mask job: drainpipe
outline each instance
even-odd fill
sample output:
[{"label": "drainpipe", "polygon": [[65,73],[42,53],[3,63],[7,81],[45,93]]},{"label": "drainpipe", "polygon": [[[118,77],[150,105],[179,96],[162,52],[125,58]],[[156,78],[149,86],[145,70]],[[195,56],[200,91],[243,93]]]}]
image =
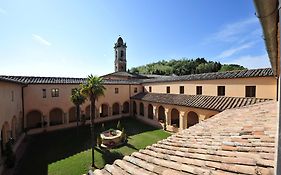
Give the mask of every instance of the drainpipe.
[{"label": "drainpipe", "polygon": [[25,112],[24,108],[25,110],[24,105],[24,88],[28,86],[29,85],[23,85],[21,89],[21,93],[22,107],[22,131],[24,131],[25,127],[24,129],[25,118],[24,120],[25,116],[24,118]]},{"label": "drainpipe", "polygon": [[274,75],[277,76],[279,75],[278,51],[277,34],[278,16],[278,0],[254,0],[254,4],[256,9],[256,16],[259,18],[263,31],[264,38],[266,47],[271,64],[272,67],[274,72]]}]

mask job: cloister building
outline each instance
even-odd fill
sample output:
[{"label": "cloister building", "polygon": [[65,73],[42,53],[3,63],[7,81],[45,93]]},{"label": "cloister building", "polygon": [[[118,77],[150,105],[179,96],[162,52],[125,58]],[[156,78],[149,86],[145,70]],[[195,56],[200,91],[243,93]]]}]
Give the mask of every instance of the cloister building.
[{"label": "cloister building", "polygon": [[[134,117],[148,124],[158,127],[165,127],[167,130],[175,132],[188,128],[227,109],[237,108],[267,101],[275,101],[277,97],[277,80],[273,74],[273,70],[269,68],[199,74],[179,76],[140,75],[126,72],[126,44],[120,36],[115,45],[115,72],[102,76],[104,80],[105,94],[96,103],[95,123],[113,120],[123,117]],[[18,147],[25,134],[31,134],[77,126],[76,123],[75,105],[71,102],[70,97],[73,89],[79,87],[79,85],[85,83],[86,78],[47,77],[17,76],[11,76],[1,75],[0,80],[0,115],[1,137],[1,151],[5,150],[5,145],[10,137],[13,137],[16,141],[14,149]],[[87,100],[81,107],[81,113],[86,119],[86,123],[90,123],[90,104]]]}]

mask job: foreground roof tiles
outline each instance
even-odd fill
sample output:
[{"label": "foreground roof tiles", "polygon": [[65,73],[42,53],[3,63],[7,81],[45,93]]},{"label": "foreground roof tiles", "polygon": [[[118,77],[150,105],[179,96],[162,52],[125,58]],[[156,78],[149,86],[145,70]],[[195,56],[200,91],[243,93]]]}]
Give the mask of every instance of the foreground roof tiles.
[{"label": "foreground roof tiles", "polygon": [[224,111],[222,110],[233,108],[240,107],[270,100],[270,99],[253,98],[247,97],[236,97],[216,96],[194,95],[173,94],[155,93],[140,93],[130,98],[133,99],[145,101],[164,104],[176,105],[206,109],[220,111]]},{"label": "foreground roof tiles", "polygon": [[230,109],[220,113],[187,129],[173,135],[148,147],[123,158],[122,160],[117,160],[111,165],[107,165],[101,170],[95,170],[93,175],[133,174],[131,175],[156,175],[160,174],[167,175],[198,174],[230,175],[235,174],[266,175],[273,174],[274,163],[275,141],[277,114],[277,105],[275,101],[271,101],[236,109]]},{"label": "foreground roof tiles", "polygon": [[149,83],[177,81],[188,81],[205,80],[224,79],[242,78],[259,77],[273,77],[273,70],[270,68],[260,68],[260,69],[240,70],[224,72],[205,73],[199,74],[192,74],[190,75],[178,76],[162,77],[154,79],[149,79],[143,80],[143,83]]}]

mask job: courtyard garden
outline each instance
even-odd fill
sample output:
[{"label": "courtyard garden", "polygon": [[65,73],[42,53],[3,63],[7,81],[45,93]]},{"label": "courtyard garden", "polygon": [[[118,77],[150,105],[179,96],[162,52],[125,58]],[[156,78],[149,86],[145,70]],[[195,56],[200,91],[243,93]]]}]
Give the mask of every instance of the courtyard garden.
[{"label": "courtyard garden", "polygon": [[[86,173],[91,165],[91,151],[90,132],[90,128],[87,124],[86,126],[80,126],[78,130],[74,128],[51,132],[26,137],[27,148],[22,159],[16,168],[16,174],[57,175],[80,175]],[[98,168],[102,168],[105,164],[112,163],[117,159],[121,159],[126,155],[130,155],[130,154],[169,136],[170,134],[160,129],[150,126],[132,118],[120,119],[120,123],[127,136],[127,142],[115,148],[109,149],[104,149],[97,146],[95,149],[95,164]],[[116,129],[119,120],[104,123],[103,125],[97,123],[96,133],[113,128]]]}]

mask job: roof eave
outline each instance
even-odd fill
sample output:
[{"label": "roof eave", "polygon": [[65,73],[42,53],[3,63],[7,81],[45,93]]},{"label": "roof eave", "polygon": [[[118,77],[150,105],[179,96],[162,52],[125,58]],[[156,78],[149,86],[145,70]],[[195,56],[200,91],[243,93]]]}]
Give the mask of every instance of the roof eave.
[{"label": "roof eave", "polygon": [[278,36],[278,24],[279,20],[278,15],[278,1],[276,0],[254,0],[254,2],[256,10],[256,16],[259,18],[263,31],[264,38],[266,47],[270,61],[273,71],[274,75],[277,76],[280,74],[279,61],[280,60],[279,56],[278,47],[279,43]]}]

